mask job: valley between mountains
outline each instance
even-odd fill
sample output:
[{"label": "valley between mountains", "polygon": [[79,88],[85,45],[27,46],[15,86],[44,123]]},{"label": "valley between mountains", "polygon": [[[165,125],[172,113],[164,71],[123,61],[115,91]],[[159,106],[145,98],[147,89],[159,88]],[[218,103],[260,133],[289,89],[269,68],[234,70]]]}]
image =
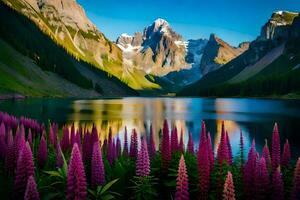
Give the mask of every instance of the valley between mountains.
[{"label": "valley between mountains", "polygon": [[103,96],[175,95],[187,96],[297,96],[300,91],[300,18],[299,13],[284,11],[275,11],[270,14],[270,18],[262,27],[260,33],[254,41],[245,41],[234,47],[213,33],[207,38],[185,40],[172,26],[167,20],[159,18],[144,28],[131,35],[125,33],[119,36],[116,41],[110,41],[101,31],[101,27],[96,27],[87,16],[83,8],[74,0],[0,0],[0,96],[57,97],[80,97],[93,98]]}]

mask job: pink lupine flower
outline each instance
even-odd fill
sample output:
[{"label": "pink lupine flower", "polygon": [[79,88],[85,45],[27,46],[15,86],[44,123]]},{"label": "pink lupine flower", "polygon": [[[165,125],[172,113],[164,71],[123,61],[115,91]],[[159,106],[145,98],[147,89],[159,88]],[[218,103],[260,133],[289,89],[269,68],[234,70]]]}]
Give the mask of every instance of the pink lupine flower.
[{"label": "pink lupine flower", "polygon": [[273,131],[272,142],[272,152],[271,156],[272,166],[272,170],[276,170],[280,164],[280,138],[279,134],[278,127],[277,123],[275,123]]},{"label": "pink lupine flower", "polygon": [[233,180],[231,172],[229,171],[227,174],[224,186],[223,195],[223,200],[235,200],[235,192]]},{"label": "pink lupine flower", "polygon": [[[97,129],[95,125],[93,123],[93,126],[91,136],[91,144],[94,144],[95,142],[99,142],[99,137]],[[111,128],[110,130],[110,135],[111,133]]]},{"label": "pink lupine flower", "polygon": [[49,133],[48,137],[49,139],[49,143],[54,146],[55,144],[55,138],[56,138],[53,128],[53,126],[50,122],[49,129]]},{"label": "pink lupine flower", "polygon": [[150,127],[150,134],[149,139],[150,137],[149,142],[149,156],[152,157],[155,155],[156,151],[155,142],[154,138],[152,124]]},{"label": "pink lupine flower", "polygon": [[263,156],[259,161],[257,158],[257,162],[255,174],[255,190],[256,198],[254,199],[267,199],[269,192],[269,184],[270,184],[268,171],[265,158]]},{"label": "pink lupine flower", "polygon": [[70,140],[69,131],[68,127],[63,127],[63,133],[62,138],[60,144],[62,151],[67,151],[69,148],[70,144]]},{"label": "pink lupine flower", "polygon": [[75,139],[75,143],[77,143],[80,150],[81,148],[82,150],[81,138],[81,136],[78,129],[76,132]]},{"label": "pink lupine flower", "polygon": [[294,176],[293,185],[291,199],[294,200],[299,200],[300,198],[300,157],[299,157],[297,162],[296,165],[294,173]]},{"label": "pink lupine flower", "polygon": [[209,160],[210,172],[212,172],[214,168],[214,153],[212,145],[211,136],[209,131],[208,133],[207,140],[207,144],[208,156]]},{"label": "pink lupine flower", "polygon": [[62,151],[59,143],[57,143],[56,150],[56,165],[58,168],[62,168],[64,164],[63,158],[62,155],[63,152]]},{"label": "pink lupine flower", "polygon": [[124,139],[124,140],[123,155],[126,156],[128,156],[128,145],[127,132],[127,128],[125,125]]},{"label": "pink lupine flower", "polygon": [[98,142],[95,142],[93,148],[93,152],[91,166],[91,183],[92,187],[97,187],[95,186],[103,185],[105,181],[105,176],[104,165],[103,163],[101,150]]},{"label": "pink lupine flower", "polygon": [[167,121],[165,119],[163,127],[162,140],[161,146],[162,158],[162,168],[165,173],[168,169],[170,160],[171,160],[171,150],[169,134],[169,130]]},{"label": "pink lupine flower", "polygon": [[255,176],[256,162],[257,156],[255,146],[255,141],[253,140],[251,147],[248,154],[248,159],[246,163],[244,168],[243,177],[245,193],[247,199],[253,199],[255,194],[255,190],[254,183]]},{"label": "pink lupine flower", "polygon": [[188,151],[190,154],[194,154],[194,143],[193,138],[191,133],[189,133],[188,147]]},{"label": "pink lupine flower", "polygon": [[2,160],[5,156],[6,152],[6,138],[5,140],[6,136],[6,129],[4,123],[2,122],[0,126],[0,157]]},{"label": "pink lupine flower", "polygon": [[92,147],[91,140],[91,136],[88,130],[84,135],[82,148],[83,156],[83,160],[86,162],[90,162],[92,155],[92,150],[91,145]]},{"label": "pink lupine flower", "polygon": [[282,158],[282,162],[281,160],[282,167],[287,168],[289,167],[291,160],[291,155],[290,146],[288,140],[286,140],[286,144],[285,142],[283,152]]},{"label": "pink lupine flower", "polygon": [[35,180],[33,176],[30,176],[28,179],[25,193],[24,198],[24,200],[38,200],[40,199]]},{"label": "pink lupine flower", "polygon": [[243,134],[241,129],[240,131],[240,162],[242,168],[244,164],[244,139]]},{"label": "pink lupine flower", "polygon": [[32,133],[31,129],[29,129],[27,139],[27,141],[32,148],[32,144],[33,138],[32,137]]},{"label": "pink lupine flower", "polygon": [[141,147],[138,153],[138,156],[136,162],[136,175],[142,177],[149,176],[150,174],[150,163],[146,139],[141,139]]},{"label": "pink lupine flower", "polygon": [[200,191],[200,195],[202,199],[208,199],[208,194],[210,182],[210,164],[207,146],[206,141],[207,143],[207,139],[204,144],[203,142],[202,145],[198,151],[198,156],[197,154],[198,162],[198,167],[199,181]]},{"label": "pink lupine flower", "polygon": [[179,152],[184,153],[184,146],[183,135],[183,131],[181,128],[180,140],[178,148]]},{"label": "pink lupine flower", "polygon": [[110,165],[112,165],[114,161],[114,147],[113,142],[112,140],[108,140],[112,142],[108,142],[107,147],[107,159]]},{"label": "pink lupine flower", "polygon": [[232,150],[229,137],[228,134],[227,130],[226,133],[226,140],[228,151],[228,159],[229,163],[228,164],[232,165],[233,160],[232,151]]},{"label": "pink lupine flower", "polygon": [[41,168],[44,167],[45,163],[46,165],[47,157],[47,143],[45,139],[44,135],[42,135],[38,149],[37,157],[38,163]]},{"label": "pink lupine flower", "polygon": [[171,149],[172,153],[176,152],[178,149],[178,135],[177,128],[176,126],[172,129],[171,134]]},{"label": "pink lupine flower", "polygon": [[15,151],[14,144],[14,140],[11,129],[8,134],[7,141],[7,146],[5,162],[5,167],[6,171],[7,171],[11,174],[13,173],[15,168],[16,162],[16,156],[14,151]]},{"label": "pink lupine flower", "polygon": [[34,176],[34,166],[31,149],[29,144],[27,142],[20,151],[21,151],[20,155],[18,159],[16,168],[14,186],[14,191],[17,199],[23,198],[25,192],[28,179],[30,176]]},{"label": "pink lupine flower", "polygon": [[186,167],[185,162],[183,155],[182,155],[179,162],[178,173],[177,179],[176,188],[175,200],[189,200],[188,182],[188,176]]},{"label": "pink lupine flower", "polygon": [[229,163],[228,152],[228,147],[226,139],[226,135],[225,131],[224,120],[222,123],[222,128],[220,141],[218,146],[217,155],[217,159],[219,163],[220,164],[222,164],[225,160],[228,164]]},{"label": "pink lupine flower", "polygon": [[265,144],[262,151],[262,156],[265,158],[268,170],[270,171],[272,167],[271,162],[271,158],[269,148],[267,142],[267,140],[265,140]]},{"label": "pink lupine flower", "polygon": [[206,131],[206,126],[204,121],[202,121],[201,128],[200,136],[199,147],[203,145],[205,143],[206,143],[207,136],[205,135],[207,134]]},{"label": "pink lupine flower", "polygon": [[133,129],[133,134],[131,136],[130,152],[130,157],[132,158],[136,158],[137,154],[138,143],[137,140],[137,133],[135,129]]},{"label": "pink lupine flower", "polygon": [[71,157],[69,162],[67,178],[67,198],[68,200],[81,199],[86,199],[87,195],[87,186],[85,173],[80,151],[78,145],[75,143],[72,150]]},{"label": "pink lupine flower", "polygon": [[274,171],[272,177],[272,189],[271,196],[273,200],[283,200],[284,198],[284,192],[282,176],[281,174],[280,167],[279,167],[275,170]]}]

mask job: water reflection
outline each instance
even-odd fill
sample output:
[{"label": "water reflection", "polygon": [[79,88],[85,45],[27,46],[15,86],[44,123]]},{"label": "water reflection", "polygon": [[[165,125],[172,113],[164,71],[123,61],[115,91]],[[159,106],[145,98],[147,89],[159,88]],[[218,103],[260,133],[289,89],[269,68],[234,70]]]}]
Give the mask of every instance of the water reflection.
[{"label": "water reflection", "polygon": [[253,138],[255,138],[258,150],[261,150],[265,138],[270,139],[274,122],[278,121],[282,139],[289,137],[294,152],[299,152],[300,142],[300,137],[297,133],[297,128],[300,117],[300,101],[274,100],[242,99],[217,99],[195,98],[124,98],[120,99],[77,100],[63,99],[27,99],[20,101],[0,101],[0,110],[5,111],[17,115],[25,115],[29,117],[36,118],[46,123],[48,119],[57,122],[61,125],[66,123],[70,125],[73,123],[77,127],[81,125],[91,128],[94,123],[100,131],[102,138],[107,136],[110,127],[114,135],[118,134],[122,141],[125,126],[127,126],[129,137],[134,127],[141,136],[149,133],[151,123],[155,133],[155,140],[158,145],[159,139],[159,131],[162,127],[164,118],[168,120],[170,127],[177,126],[179,135],[182,129],[183,132],[185,145],[188,140],[188,133],[191,132],[195,141],[195,145],[198,145],[201,124],[201,120],[205,120],[207,129],[211,134],[214,144],[215,152],[220,137],[222,120],[225,120],[225,126],[229,134],[231,141],[233,153],[236,155],[239,150],[239,138],[240,130],[242,130],[245,138],[245,145],[248,149]]}]

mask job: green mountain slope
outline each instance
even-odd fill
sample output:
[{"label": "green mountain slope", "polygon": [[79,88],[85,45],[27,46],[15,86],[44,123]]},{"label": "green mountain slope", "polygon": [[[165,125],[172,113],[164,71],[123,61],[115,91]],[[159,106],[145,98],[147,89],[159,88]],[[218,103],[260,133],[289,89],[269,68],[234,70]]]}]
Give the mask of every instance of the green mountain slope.
[{"label": "green mountain slope", "polygon": [[[60,96],[66,94],[62,96],[79,96],[83,97],[87,93],[81,92],[84,88],[90,91],[97,90],[99,94],[113,96],[136,95],[137,93],[119,80],[96,68],[86,63],[80,62],[70,55],[62,48],[56,44],[46,35],[32,22],[26,17],[18,13],[0,1],[0,37],[5,45],[0,46],[2,54],[0,61],[2,64],[0,68],[3,72],[3,78],[1,83],[2,93],[7,92],[15,92],[30,96]],[[63,85],[67,82],[78,88],[77,92],[64,92],[66,90],[51,86],[57,84]],[[53,83],[48,82],[43,86],[40,81],[49,78],[43,76],[48,74],[54,75],[59,79],[53,80]],[[32,65],[35,69],[37,66],[42,70],[37,74],[42,74],[40,79],[35,77],[36,73],[30,73]],[[11,50],[15,49],[26,57],[27,61],[23,62],[24,59],[14,55],[17,53]],[[17,79],[13,85],[14,79],[20,76],[32,80],[30,84],[23,79]],[[6,76],[4,75],[10,67],[15,71]],[[94,91],[86,96],[94,96],[98,93]],[[42,90],[49,88],[50,91]]]}]

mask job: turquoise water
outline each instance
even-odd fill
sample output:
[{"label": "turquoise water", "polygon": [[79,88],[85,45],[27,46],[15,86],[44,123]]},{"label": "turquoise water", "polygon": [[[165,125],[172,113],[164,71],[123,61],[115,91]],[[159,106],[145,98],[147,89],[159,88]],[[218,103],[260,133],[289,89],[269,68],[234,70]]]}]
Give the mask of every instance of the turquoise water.
[{"label": "turquoise water", "polygon": [[183,130],[185,142],[187,142],[188,136],[188,131],[192,133],[196,144],[198,144],[201,123],[201,119],[206,121],[207,130],[212,134],[215,150],[220,136],[221,122],[225,120],[225,127],[228,131],[234,155],[238,154],[239,134],[241,129],[244,134],[247,149],[254,137],[258,148],[260,152],[266,137],[271,145],[271,137],[274,122],[278,122],[282,142],[284,142],[285,138],[289,138],[292,148],[292,152],[294,157],[298,156],[300,152],[300,101],[294,100],[247,99],[243,99],[179,98],[122,98],[118,99],[75,100],[69,99],[33,99],[0,101],[0,110],[19,116],[23,115],[37,119],[42,122],[46,123],[50,120],[62,124],[70,124],[74,123],[77,127],[80,123],[91,127],[94,122],[100,131],[103,138],[106,135],[110,126],[115,134],[120,134],[121,140],[126,125],[130,133],[134,127],[142,135],[148,133],[151,122],[156,133],[155,139],[158,143],[159,138],[158,133],[165,118],[171,126],[177,125],[179,131]]}]

